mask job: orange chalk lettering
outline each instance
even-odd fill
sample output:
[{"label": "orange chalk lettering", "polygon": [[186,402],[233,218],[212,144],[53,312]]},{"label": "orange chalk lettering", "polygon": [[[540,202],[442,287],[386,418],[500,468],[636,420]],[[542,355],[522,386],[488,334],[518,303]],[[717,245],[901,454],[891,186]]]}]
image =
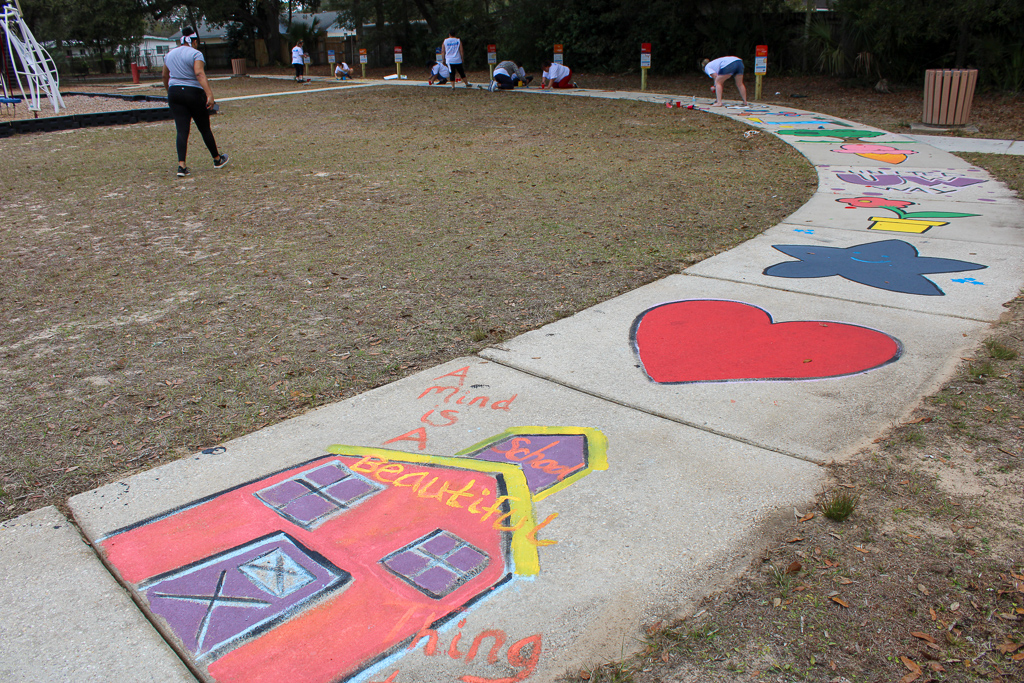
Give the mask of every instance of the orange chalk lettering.
[{"label": "orange chalk lettering", "polygon": [[383,466],[376,470],[374,477],[378,480],[385,483],[389,483],[393,481],[393,479],[385,479],[384,474],[401,474],[404,470],[404,465],[397,463],[392,463]]},{"label": "orange chalk lettering", "polygon": [[459,497],[471,497],[475,494],[469,492],[475,484],[475,480],[470,480],[462,489],[456,490],[449,489],[447,481],[442,484],[442,493],[451,493],[450,497],[445,502],[446,506],[457,508],[463,508],[458,502]]},{"label": "orange chalk lettering", "polygon": [[[408,473],[401,476],[394,480],[393,485],[396,487],[409,487],[413,488],[413,491],[417,491],[419,486],[428,473],[424,471],[419,472]],[[418,478],[415,484],[402,483],[406,481],[404,480]]]},{"label": "orange chalk lettering", "polygon": [[442,410],[438,414],[448,422],[438,424],[433,422],[428,418],[435,412],[433,409],[425,413],[421,418],[421,422],[434,427],[444,427],[453,425],[458,421],[458,417],[453,417],[458,414],[458,411],[452,410]]},{"label": "orange chalk lettering", "polygon": [[541,523],[534,526],[527,536],[527,541],[534,545],[541,547],[555,544],[558,542],[554,540],[539,540],[537,537],[538,532],[558,517],[558,513],[552,513]]},{"label": "orange chalk lettering", "polygon": [[492,664],[496,663],[500,649],[505,643],[507,636],[502,630],[484,630],[475,638],[469,650],[466,655],[465,661],[469,662],[474,659],[482,642],[485,637],[493,637],[494,641],[487,657],[487,663]]},{"label": "orange chalk lettering", "polygon": [[460,387],[467,378],[469,366],[464,367],[459,369],[435,378],[434,377],[435,381],[447,377],[458,377]]},{"label": "orange chalk lettering", "polygon": [[503,400],[492,403],[491,408],[494,410],[502,410],[509,411],[512,403],[517,397],[517,394],[514,395],[508,399]]},{"label": "orange chalk lettering", "polygon": [[[517,683],[529,677],[535,670],[541,654],[542,642],[541,634],[537,634],[518,641],[511,646],[507,654],[508,663],[515,668],[523,668],[515,676],[495,679],[466,675],[459,679],[465,683]],[[530,653],[526,658],[522,653],[523,649],[532,645]]]},{"label": "orange chalk lettering", "polygon": [[426,431],[424,427],[420,427],[407,433],[384,442],[384,445],[399,441],[412,441],[416,442],[419,450],[424,450],[426,446],[427,436]]},{"label": "orange chalk lettering", "polygon": [[357,472],[368,474],[372,474],[382,465],[386,464],[388,461],[384,458],[372,455],[367,455],[362,458],[356,463],[352,465],[350,469]]}]

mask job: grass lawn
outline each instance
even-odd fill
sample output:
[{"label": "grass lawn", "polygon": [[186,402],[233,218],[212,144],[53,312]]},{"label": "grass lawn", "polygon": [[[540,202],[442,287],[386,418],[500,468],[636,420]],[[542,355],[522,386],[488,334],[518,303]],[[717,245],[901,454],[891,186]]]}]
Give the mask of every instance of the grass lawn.
[{"label": "grass lawn", "polygon": [[[637,287],[726,249],[775,224],[806,201],[816,184],[813,170],[790,147],[766,135],[743,139],[744,127],[717,117],[637,103],[398,88],[365,89],[227,102],[213,123],[218,142],[233,162],[216,171],[196,132],[190,142],[191,178],[176,179],[173,122],[17,136],[0,141],[7,170],[0,182],[0,248],[5,269],[0,301],[0,513],[4,519],[237,436],[508,338]],[[213,84],[219,97],[294,88],[289,81],[239,80]]]}]

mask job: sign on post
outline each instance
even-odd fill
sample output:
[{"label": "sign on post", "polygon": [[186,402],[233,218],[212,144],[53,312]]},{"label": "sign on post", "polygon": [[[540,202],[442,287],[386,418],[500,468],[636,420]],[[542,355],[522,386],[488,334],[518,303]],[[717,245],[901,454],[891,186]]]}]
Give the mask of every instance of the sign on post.
[{"label": "sign on post", "polygon": [[331,64],[335,62],[335,51],[333,50],[328,50],[328,60]]},{"label": "sign on post", "polygon": [[493,78],[494,67],[497,63],[496,44],[487,44],[487,62],[489,66],[490,75]]},{"label": "sign on post", "polygon": [[395,46],[394,51],[394,59],[396,66],[396,73],[401,79],[401,66],[403,59],[402,46]]},{"label": "sign on post", "polygon": [[768,49],[767,45],[757,45],[755,52],[755,67],[754,71],[755,75],[755,100],[760,100],[762,92],[762,79],[767,70],[767,61]]},{"label": "sign on post", "polygon": [[365,80],[366,74],[365,75],[367,60],[367,50],[362,48],[359,51],[359,61],[361,66],[362,76]]},{"label": "sign on post", "polygon": [[651,65],[651,43],[642,43],[641,46],[641,89],[642,91],[646,90],[647,72]]},{"label": "sign on post", "polygon": [[554,47],[553,62],[559,64],[563,63],[563,44],[555,44]]}]

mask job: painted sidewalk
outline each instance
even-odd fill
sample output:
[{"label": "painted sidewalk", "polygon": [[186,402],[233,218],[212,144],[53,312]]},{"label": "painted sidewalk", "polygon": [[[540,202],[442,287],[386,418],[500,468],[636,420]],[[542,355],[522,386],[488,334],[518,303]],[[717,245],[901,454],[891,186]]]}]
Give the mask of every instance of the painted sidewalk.
[{"label": "painted sidewalk", "polygon": [[[920,141],[809,112],[765,106],[709,108],[705,100],[683,116],[717,113],[789,142],[816,166],[820,188],[808,204],[762,235],[689,269],[502,344],[72,499],[69,506],[84,537],[195,675],[207,681],[548,682],[583,666],[619,658],[639,645],[643,623],[682,612],[748,566],[762,525],[781,510],[804,509],[827,482],[819,464],[848,456],[903,416],[940,383],[1024,285],[1024,210],[1012,193],[981,170]],[[122,593],[57,512],[49,508],[3,524],[4,573],[14,577],[4,596],[0,636],[16,633],[27,648],[56,662],[44,677],[6,647],[0,669],[16,680],[78,680],[81,663],[115,672],[142,666],[151,680],[188,680],[190,676]],[[531,91],[533,95],[642,100],[661,107],[677,98],[639,93]],[[17,607],[19,577],[38,579],[41,622]],[[87,655],[69,654],[67,632],[93,634]],[[73,601],[51,588],[88,573]],[[43,572],[47,556],[67,555],[67,563]],[[125,640],[148,644],[135,655],[124,654]],[[102,630],[102,623],[117,618],[120,635]],[[129,672],[111,679],[147,680]]]}]

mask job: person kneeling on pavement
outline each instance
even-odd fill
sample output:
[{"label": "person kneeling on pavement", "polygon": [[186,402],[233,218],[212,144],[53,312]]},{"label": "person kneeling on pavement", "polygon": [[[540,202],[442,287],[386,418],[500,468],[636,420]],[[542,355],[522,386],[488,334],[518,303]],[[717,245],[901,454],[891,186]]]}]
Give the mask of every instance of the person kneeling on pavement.
[{"label": "person kneeling on pavement", "polygon": [[545,61],[542,66],[543,70],[542,81],[542,86],[548,86],[552,88],[571,88],[578,87],[572,81],[572,70],[562,64]]},{"label": "person kneeling on pavement", "polygon": [[442,85],[447,84],[450,77],[450,70],[446,65],[436,62],[429,62],[427,66],[431,69],[431,75],[428,81],[428,85],[433,85],[435,82]]},{"label": "person kneeling on pavement", "polygon": [[498,82],[497,89],[511,89],[515,87],[528,85],[534,78],[531,76],[527,76],[523,67],[519,66],[512,60],[505,60],[496,65],[493,79]]}]

